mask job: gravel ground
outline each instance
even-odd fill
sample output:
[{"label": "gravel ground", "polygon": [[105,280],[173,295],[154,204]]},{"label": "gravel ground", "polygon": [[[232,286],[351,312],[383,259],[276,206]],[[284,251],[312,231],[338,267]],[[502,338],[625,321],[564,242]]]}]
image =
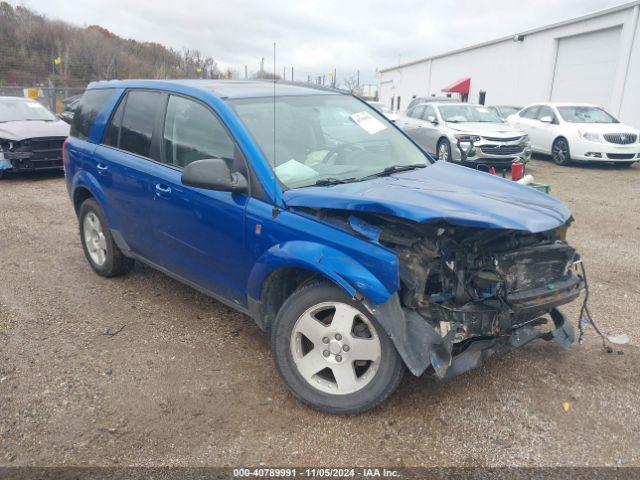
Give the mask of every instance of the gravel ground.
[{"label": "gravel ground", "polygon": [[[248,318],[151,269],[139,265],[126,277],[108,280],[94,274],[84,259],[77,233],[77,224],[61,177],[43,174],[0,181],[0,465],[217,465],[398,466],[609,465],[640,466],[640,323],[640,164],[628,169],[601,167],[559,167],[540,159],[531,162],[529,173],[552,186],[552,192],[569,205],[576,219],[568,237],[584,256],[591,282],[593,315],[607,333],[627,333],[631,339],[622,356],[605,354],[596,335],[589,329],[585,344],[565,351],[553,344],[538,342],[487,363],[484,367],[443,384],[407,375],[398,391],[383,406],[358,417],[334,417],[311,410],[294,399],[277,375],[269,352],[269,339]],[[563,309],[575,319],[578,310],[575,304]],[[565,413],[563,401],[571,405]]]}]

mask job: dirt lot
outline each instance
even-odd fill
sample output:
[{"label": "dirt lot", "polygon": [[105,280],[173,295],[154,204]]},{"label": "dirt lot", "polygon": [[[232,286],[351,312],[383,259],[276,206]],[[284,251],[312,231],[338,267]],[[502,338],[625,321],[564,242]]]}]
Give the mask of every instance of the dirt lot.
[{"label": "dirt lot", "polygon": [[[640,191],[640,164],[628,169],[597,167],[557,167],[547,161],[535,160],[528,169],[538,180],[552,184],[553,193],[569,205],[576,219],[569,238],[585,257],[592,288],[591,311],[607,333],[626,333],[632,338],[621,356],[604,354],[597,336],[589,329],[585,344],[566,351],[544,341],[533,344],[444,384],[408,375],[395,395],[380,408],[358,417],[333,417],[312,410],[295,401],[277,375],[269,352],[269,339],[246,317],[150,269],[138,265],[127,277],[109,280],[94,275],[82,255],[75,218],[61,176],[14,177],[0,183],[0,464],[23,465],[286,465],[331,466],[536,465],[640,465]],[[576,319],[577,304],[564,310]],[[563,411],[562,402],[570,402],[569,412]],[[123,328],[114,337],[104,334]]]}]

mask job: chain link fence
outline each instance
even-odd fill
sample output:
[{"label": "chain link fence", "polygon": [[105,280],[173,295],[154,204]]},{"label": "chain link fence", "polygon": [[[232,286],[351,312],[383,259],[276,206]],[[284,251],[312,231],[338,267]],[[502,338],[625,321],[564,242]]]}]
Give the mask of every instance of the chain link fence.
[{"label": "chain link fence", "polygon": [[80,95],[84,92],[85,88],[69,87],[55,87],[11,86],[4,86],[0,85],[0,96],[27,97],[35,99],[55,113],[59,113],[65,110],[66,105],[72,98]]}]

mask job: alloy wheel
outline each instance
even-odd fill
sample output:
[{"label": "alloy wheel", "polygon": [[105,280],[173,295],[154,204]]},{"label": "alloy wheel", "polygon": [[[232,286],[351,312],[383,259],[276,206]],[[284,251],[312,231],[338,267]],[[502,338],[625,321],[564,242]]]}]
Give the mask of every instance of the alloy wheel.
[{"label": "alloy wheel", "polygon": [[351,394],[362,389],[374,378],[381,361],[381,344],[376,331],[370,320],[355,308],[344,303],[334,302],[324,302],[308,309],[296,321],[291,336],[290,347],[295,366],[302,377],[315,388],[324,392],[339,395]]},{"label": "alloy wheel", "polygon": [[101,222],[98,217],[94,212],[90,211],[85,216],[83,222],[83,231],[84,241],[92,261],[98,266],[104,265],[107,257],[107,248],[106,241]]},{"label": "alloy wheel", "polygon": [[555,163],[559,165],[565,165],[569,162],[570,158],[569,147],[566,141],[562,139],[558,139],[553,146],[552,154],[552,158]]},{"label": "alloy wheel", "polygon": [[449,148],[446,142],[445,143],[444,141],[440,143],[438,150],[438,160],[447,161],[449,161],[450,155]]}]

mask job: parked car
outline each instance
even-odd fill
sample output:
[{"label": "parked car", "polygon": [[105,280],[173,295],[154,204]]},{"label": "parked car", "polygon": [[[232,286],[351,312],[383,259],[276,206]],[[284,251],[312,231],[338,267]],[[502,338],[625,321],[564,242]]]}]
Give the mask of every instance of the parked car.
[{"label": "parked car", "polygon": [[533,150],[550,156],[557,165],[567,165],[574,161],[603,162],[613,162],[622,166],[630,166],[640,159],[640,132],[636,129],[621,123],[612,115],[600,107],[588,104],[560,103],[542,103],[528,106],[518,113],[510,116],[507,121],[515,127],[521,129],[529,134]]},{"label": "parked car", "polygon": [[55,117],[55,115],[35,100],[19,97],[0,97],[0,177],[11,171],[58,169],[62,168],[62,145],[69,132],[69,125]]},{"label": "parked car", "polygon": [[394,112],[388,107],[381,102],[369,101],[368,104],[379,112],[383,114],[386,118],[393,122],[397,120],[398,116],[399,116],[397,112]]},{"label": "parked car", "polygon": [[81,242],[89,265],[100,275],[110,277],[127,273],[139,260],[253,318],[261,329],[270,332],[272,351],[279,374],[297,397],[317,409],[337,414],[362,412],[380,403],[396,389],[406,367],[414,374],[447,379],[476,367],[492,353],[509,351],[535,339],[554,340],[566,348],[573,340],[573,329],[557,308],[577,298],[585,284],[574,271],[577,255],[564,239],[572,214],[560,201],[527,186],[445,162],[435,162],[383,115],[356,97],[338,92],[284,84],[273,83],[204,80],[93,82],[82,98],[64,151],[67,187],[79,221]]},{"label": "parked car", "polygon": [[407,111],[408,110],[417,105],[425,103],[431,103],[435,102],[442,103],[450,103],[448,102],[457,103],[460,101],[450,97],[440,96],[429,96],[427,97],[416,97],[411,100],[407,107]]},{"label": "parked car", "polygon": [[531,151],[528,135],[505,123],[492,111],[483,106],[464,103],[426,103],[411,108],[395,122],[400,127],[428,152],[437,156],[438,160],[459,162],[469,166],[487,165],[499,167],[509,167],[514,159],[518,158],[525,162],[530,159]]},{"label": "parked car", "polygon": [[493,105],[486,107],[494,112],[500,117],[502,121],[506,121],[509,116],[515,114],[523,108],[510,105]]}]

